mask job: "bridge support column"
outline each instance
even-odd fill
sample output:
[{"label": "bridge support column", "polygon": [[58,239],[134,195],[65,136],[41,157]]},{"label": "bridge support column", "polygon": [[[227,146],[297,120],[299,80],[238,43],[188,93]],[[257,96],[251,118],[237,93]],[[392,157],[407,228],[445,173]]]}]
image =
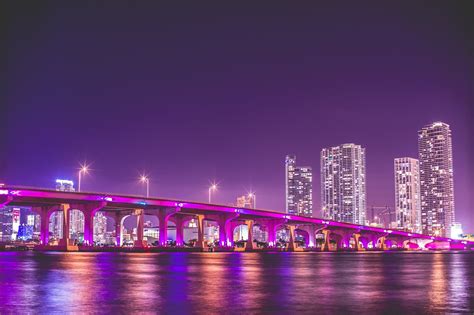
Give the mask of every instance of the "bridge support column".
[{"label": "bridge support column", "polygon": [[233,227],[232,220],[233,220],[239,216],[239,214],[235,214],[229,215],[225,214],[227,215],[221,215],[217,217],[215,217],[215,221],[218,223],[219,227],[219,246],[222,247],[232,247],[234,242],[233,241]]},{"label": "bridge support column", "polygon": [[331,231],[326,229],[324,229],[321,231],[324,236],[324,242],[322,246],[321,251],[330,251],[330,237]]},{"label": "bridge support column", "polygon": [[95,245],[94,244],[93,236],[94,228],[94,219],[95,213],[92,212],[94,211],[83,211],[84,219],[84,245],[91,246]]},{"label": "bridge support column", "polygon": [[61,204],[61,208],[63,215],[63,237],[61,240],[60,244],[64,246],[69,246],[70,228],[70,205],[68,204]]},{"label": "bridge support column", "polygon": [[197,221],[198,237],[195,247],[199,248],[204,249],[204,220],[205,216],[203,215],[197,215]]},{"label": "bridge support column", "polygon": [[360,241],[361,235],[358,233],[357,233],[353,234],[353,235],[355,243],[355,250],[357,251],[361,251],[365,250],[365,249],[364,245],[360,245]]},{"label": "bridge support column", "polygon": [[49,241],[49,222],[50,216],[47,210],[48,209],[41,209],[41,223],[40,221],[41,227],[40,236],[42,245],[48,245]]},{"label": "bridge support column", "polygon": [[165,246],[167,245],[168,237],[168,216],[164,213],[160,211],[159,216],[158,214],[159,220],[159,242],[160,246]]},{"label": "bridge support column", "polygon": [[268,234],[268,246],[272,248],[277,246],[276,232],[276,228],[277,224],[274,222],[268,222],[267,226]]},{"label": "bridge support column", "polygon": [[176,246],[179,247],[183,246],[184,244],[184,220],[181,216],[177,216],[175,220],[176,230]]},{"label": "bridge support column", "polygon": [[311,248],[317,247],[316,246],[316,241],[315,237],[316,231],[316,227],[314,225],[310,225],[307,232],[308,232],[309,236],[308,237],[308,242],[307,246]]},{"label": "bridge support column", "polygon": [[33,207],[32,209],[36,214],[40,215],[40,241],[42,246],[48,245],[49,241],[49,222],[51,214],[57,209],[54,207],[42,206],[44,207]]},{"label": "bridge support column", "polygon": [[[157,214],[159,221],[159,242],[160,246],[167,246],[168,236],[168,223],[171,216],[175,214],[181,210],[182,209],[178,207],[176,208],[171,208],[159,209]],[[181,231],[182,233],[182,229],[181,227]],[[182,223],[181,226],[182,228]]]},{"label": "bridge support column", "polygon": [[288,247],[288,251],[295,251],[296,247],[295,240],[295,226],[293,225],[288,225],[290,233]]},{"label": "bridge support column", "polygon": [[248,237],[246,245],[246,250],[252,250],[254,249],[253,234],[253,227],[254,221],[252,220],[246,220],[245,223],[247,225],[248,231]]},{"label": "bridge support column", "polygon": [[137,239],[134,243],[134,247],[142,247],[146,246],[145,242],[144,241],[144,210],[142,209],[135,209],[134,215],[136,216],[137,220]]},{"label": "bridge support column", "polygon": [[229,241],[226,220],[224,219],[223,219],[218,222],[219,226],[219,246],[223,247],[228,246]]},{"label": "bridge support column", "polygon": [[115,213],[114,217],[115,225],[115,230],[116,246],[121,248],[123,240],[122,231],[122,222],[126,215],[119,213]]},{"label": "bridge support column", "polygon": [[94,233],[94,218],[97,212],[104,208],[106,206],[106,202],[99,202],[101,203],[84,206],[81,210],[84,216],[84,244],[89,246],[93,246],[94,245],[94,241],[93,237]]},{"label": "bridge support column", "polygon": [[386,242],[386,238],[387,237],[383,236],[379,238],[378,241],[379,243],[380,241],[380,249],[384,251],[387,250]]}]

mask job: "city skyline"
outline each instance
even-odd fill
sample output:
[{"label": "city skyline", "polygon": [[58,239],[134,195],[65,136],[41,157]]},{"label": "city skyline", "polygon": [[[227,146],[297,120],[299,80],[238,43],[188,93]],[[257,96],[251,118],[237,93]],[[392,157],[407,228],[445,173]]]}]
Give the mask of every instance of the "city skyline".
[{"label": "city skyline", "polygon": [[[313,209],[313,201],[312,186],[313,184],[312,179],[313,175],[311,166],[296,166],[296,156],[292,155],[287,155],[285,163],[285,184],[287,192],[285,198],[288,202],[288,191],[292,189],[296,192],[299,185],[301,188],[307,184],[299,183],[298,178],[302,177],[301,178],[303,179],[307,177],[306,173],[309,174],[309,178],[308,185],[309,192],[304,193],[307,197],[302,198],[307,201],[302,202],[307,205],[309,201],[310,208],[300,211],[300,213],[292,212],[288,212],[288,207],[289,203],[286,201],[286,210],[274,209],[273,210],[296,214],[313,217],[324,217],[335,220],[339,221],[363,224],[369,224],[367,217],[367,213],[369,205],[366,204],[366,200],[367,198],[365,190],[366,183],[365,182],[365,149],[360,146],[352,144],[344,144],[339,146],[328,148],[323,148],[321,152],[320,165],[319,171],[321,176],[321,183],[325,182],[326,180],[324,176],[321,175],[325,172],[322,172],[323,168],[328,167],[324,165],[323,155],[327,156],[335,154],[335,157],[338,152],[342,154],[342,150],[348,145],[352,151],[352,147],[360,148],[357,150],[361,151],[361,157],[362,161],[357,163],[362,163],[362,186],[356,189],[363,191],[363,197],[361,202],[362,208],[362,215],[359,220],[356,221],[339,215],[337,217],[329,215],[328,211],[324,205],[324,199],[325,198],[321,197],[322,206],[314,212]],[[397,161],[404,165],[407,163],[406,159],[410,160],[410,163],[416,160],[419,169],[419,163],[417,159],[409,158],[395,158],[394,160],[395,170],[394,174],[395,182],[395,200],[394,198],[396,221],[391,222],[395,224],[388,227],[393,228],[407,228],[400,223],[400,219],[401,211],[399,207],[399,203],[401,202],[405,203],[405,207],[409,207],[402,211],[415,211],[410,208],[414,205],[407,205],[407,199],[400,199],[399,196],[400,192],[399,189],[401,189],[398,184],[397,179]],[[421,141],[421,135],[423,131],[435,127],[439,125],[448,128],[449,139],[447,140],[451,149],[451,150],[445,154],[449,154],[449,161],[452,169],[452,163],[451,132],[449,125],[442,122],[432,122],[434,123],[427,124],[418,132],[419,136],[419,140]],[[255,203],[256,195],[251,192],[238,197],[236,205],[242,207],[248,203],[248,208],[256,208],[250,204]],[[56,190],[74,191],[74,180],[64,179],[55,179],[56,186]],[[62,227],[59,227],[56,232],[55,226],[59,224],[54,222],[55,220],[61,223],[61,219],[56,212],[52,217],[52,223],[50,223],[54,235],[58,234],[62,234]],[[445,232],[440,233],[449,237],[451,225],[456,224],[463,226],[468,226],[468,224],[461,225],[464,223],[460,222],[454,220],[454,203],[451,217],[452,215],[451,223]],[[406,173],[404,171],[410,171],[415,166],[411,166],[411,168],[407,169],[403,169],[402,173],[401,177],[413,177],[410,172]],[[73,223],[74,220],[71,220],[71,231],[80,230],[82,229],[76,227]],[[293,188],[288,186],[289,182],[293,182],[298,183],[298,187],[294,186]],[[407,230],[414,231],[418,230],[411,225]],[[424,231],[425,234],[433,234],[432,230],[428,231],[426,228]],[[322,188],[324,186],[321,184],[321,196],[324,196],[325,192]],[[404,187],[407,185],[401,185],[405,188],[402,189],[413,190],[413,187]],[[79,172],[81,172],[83,167],[87,164],[80,164]],[[419,153],[422,154],[421,143],[419,141],[419,148]],[[288,181],[288,174],[292,173],[291,179],[292,180]],[[430,160],[426,163],[430,169]],[[419,194],[421,199],[421,188]],[[244,200],[245,198],[251,200],[251,201]],[[421,209],[418,215],[421,216]],[[81,223],[76,223],[79,227]],[[142,176],[139,180],[141,182],[142,180]],[[291,164],[290,167],[292,169],[289,169],[289,164]],[[451,182],[453,176],[451,174]],[[412,221],[417,219],[409,219]],[[56,215],[59,218],[55,219]],[[452,188],[452,181],[451,183],[451,190]],[[357,221],[362,220],[361,223]],[[293,179],[294,176],[298,177]],[[157,197],[163,197],[161,196],[154,196]],[[402,169],[398,169],[400,172]],[[390,205],[384,205],[390,207]],[[340,162],[342,163],[342,158]],[[297,201],[295,205],[296,208]],[[86,167],[90,167],[89,165]],[[148,180],[151,178],[147,178]],[[305,191],[307,190],[305,187]],[[261,207],[262,209],[265,207]],[[426,217],[426,213],[424,216]]]},{"label": "city skyline", "polygon": [[271,314],[429,314],[474,313],[474,77],[474,0],[261,2],[68,1],[0,0],[4,28],[0,99],[0,287],[0,314],[46,313]]},{"label": "city skyline", "polygon": [[[269,8],[260,4],[253,8],[260,13],[250,17],[241,6],[221,15],[218,7],[192,6],[192,12],[207,22],[197,23],[171,3],[166,9],[150,3],[150,8],[139,12],[124,23],[125,8],[113,12],[74,10],[59,5],[53,15],[45,8],[15,16],[21,10],[12,4],[10,35],[6,44],[9,49],[8,95],[2,110],[2,155],[0,161],[0,180],[7,183],[46,187],[56,178],[76,179],[77,162],[93,162],[91,175],[84,176],[83,189],[143,194],[144,186],[135,180],[145,170],[151,177],[150,195],[206,201],[209,180],[220,180],[220,188],[212,200],[221,203],[233,201],[236,195],[253,189],[259,195],[259,207],[284,211],[285,199],[281,168],[283,157],[291,152],[297,156],[301,164],[313,166],[315,178],[319,178],[319,150],[342,143],[358,143],[367,149],[367,206],[394,206],[393,158],[401,156],[418,156],[416,132],[426,124],[435,121],[447,122],[453,130],[454,179],[456,214],[467,230],[474,230],[473,170],[473,108],[470,46],[461,35],[462,22],[449,7],[442,16],[420,4],[389,4],[390,9],[375,6],[368,10],[349,3],[348,14],[336,14],[340,10],[330,5],[302,13],[298,8],[276,5]],[[285,16],[289,20],[285,24],[271,16]],[[314,193],[313,204],[320,205],[320,194]],[[409,15],[411,9],[423,11],[423,15]],[[319,180],[313,183],[314,192],[320,191]],[[210,22],[218,16],[219,29]],[[328,22],[336,27],[327,29]]]}]

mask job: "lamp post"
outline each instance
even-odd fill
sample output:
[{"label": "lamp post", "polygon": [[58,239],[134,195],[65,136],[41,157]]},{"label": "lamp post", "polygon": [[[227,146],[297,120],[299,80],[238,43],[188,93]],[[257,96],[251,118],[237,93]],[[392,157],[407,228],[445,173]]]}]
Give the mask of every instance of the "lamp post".
[{"label": "lamp post", "polygon": [[149,195],[149,177],[145,175],[142,175],[140,178],[140,182],[145,183],[146,185],[146,196],[148,199]]},{"label": "lamp post", "polygon": [[82,175],[83,175],[87,174],[89,170],[89,166],[85,164],[82,164],[79,170],[78,175],[78,192],[82,191],[81,190],[81,185]]},{"label": "lamp post", "polygon": [[211,199],[212,191],[218,190],[217,189],[217,184],[212,184],[209,188],[209,189],[208,193],[209,191],[208,201],[209,205],[211,203]]}]

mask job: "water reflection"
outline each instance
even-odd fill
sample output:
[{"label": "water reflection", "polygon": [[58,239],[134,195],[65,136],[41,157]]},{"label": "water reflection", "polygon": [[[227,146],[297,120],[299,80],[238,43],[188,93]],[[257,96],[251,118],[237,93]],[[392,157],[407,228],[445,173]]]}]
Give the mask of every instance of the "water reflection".
[{"label": "water reflection", "polygon": [[205,253],[134,253],[11,253],[1,252],[0,257],[0,313],[117,313],[144,312],[176,314],[189,313],[246,313],[275,312],[280,314],[307,313],[431,313],[472,312],[474,308],[474,253],[407,253]]}]

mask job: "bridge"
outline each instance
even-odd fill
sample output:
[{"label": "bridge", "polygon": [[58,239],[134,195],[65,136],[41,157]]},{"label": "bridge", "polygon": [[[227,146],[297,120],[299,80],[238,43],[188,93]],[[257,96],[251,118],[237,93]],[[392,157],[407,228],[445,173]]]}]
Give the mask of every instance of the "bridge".
[{"label": "bridge", "polygon": [[[116,238],[114,250],[119,250],[123,244],[122,228],[125,217],[132,216],[137,217],[137,230],[134,250],[184,250],[185,246],[183,230],[186,224],[192,220],[196,222],[197,240],[193,245],[193,250],[206,250],[204,235],[204,221],[211,221],[219,227],[219,240],[216,250],[227,251],[237,250],[234,238],[234,230],[238,227],[244,225],[248,227],[248,235],[243,250],[250,251],[260,250],[254,240],[254,231],[256,227],[265,232],[265,250],[277,249],[277,232],[285,228],[290,237],[284,251],[309,251],[314,250],[327,251],[402,250],[430,249],[435,250],[474,250],[474,242],[393,230],[288,214],[279,212],[256,209],[239,208],[221,205],[157,198],[144,198],[139,196],[86,192],[69,192],[17,186],[5,186],[0,188],[0,209],[7,205],[29,207],[41,217],[40,243],[37,250],[94,250],[93,219],[99,210],[114,221]],[[80,246],[73,245],[70,239],[69,231],[71,210],[81,211],[84,216],[84,244]],[[145,215],[157,216],[159,223],[159,239],[158,246],[151,247],[144,240],[144,223]],[[49,224],[51,215],[58,211],[63,213],[63,237],[57,245],[49,245]],[[168,230],[171,224],[176,230],[175,245],[171,248],[168,242]],[[295,241],[297,237],[304,239],[304,244]],[[317,242],[316,235],[322,236]]]}]

